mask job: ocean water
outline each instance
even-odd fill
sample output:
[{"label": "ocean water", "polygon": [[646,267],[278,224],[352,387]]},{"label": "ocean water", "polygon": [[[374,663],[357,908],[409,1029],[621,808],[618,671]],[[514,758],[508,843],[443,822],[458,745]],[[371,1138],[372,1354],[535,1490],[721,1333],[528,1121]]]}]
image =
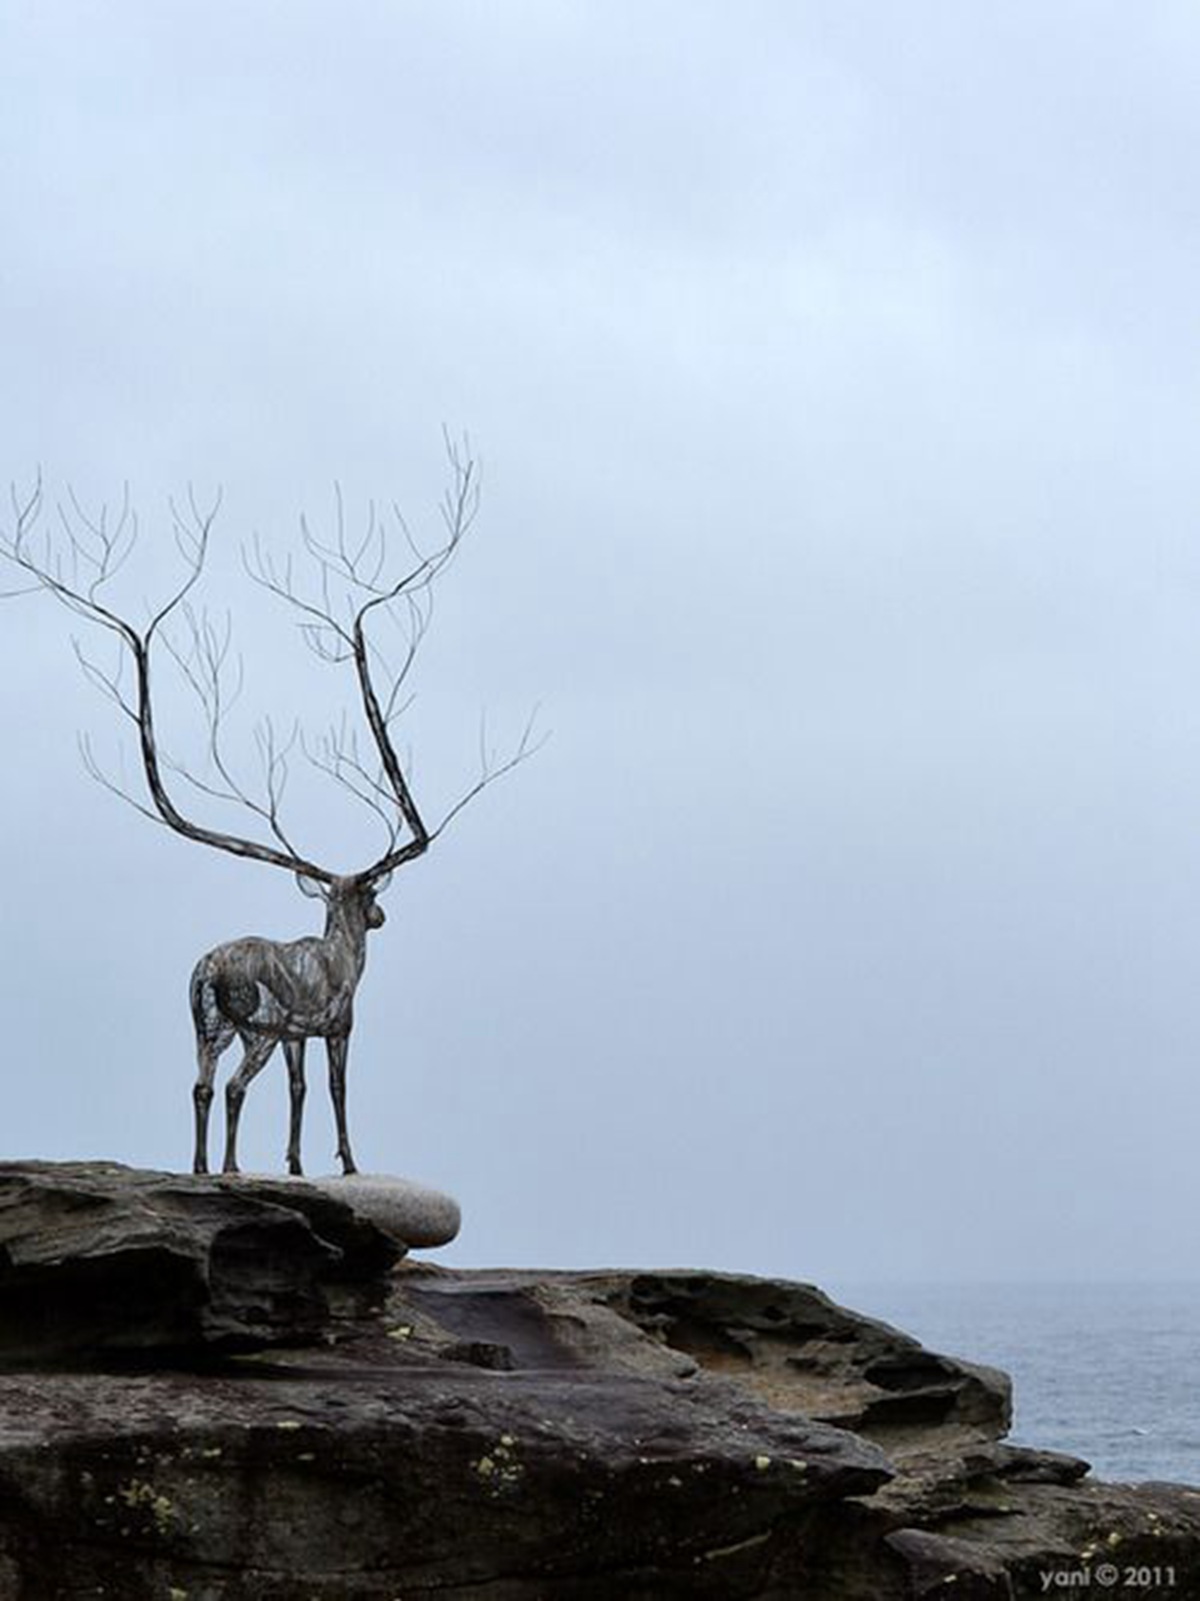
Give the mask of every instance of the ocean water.
[{"label": "ocean water", "polygon": [[934,1351],[1002,1368],[1012,1376],[1014,1392],[1013,1442],[1069,1452],[1090,1462],[1096,1477],[1121,1482],[1161,1480],[1200,1485],[1200,1284],[1048,1285],[916,1285],[848,1284],[829,1291],[840,1303],[904,1329]]}]

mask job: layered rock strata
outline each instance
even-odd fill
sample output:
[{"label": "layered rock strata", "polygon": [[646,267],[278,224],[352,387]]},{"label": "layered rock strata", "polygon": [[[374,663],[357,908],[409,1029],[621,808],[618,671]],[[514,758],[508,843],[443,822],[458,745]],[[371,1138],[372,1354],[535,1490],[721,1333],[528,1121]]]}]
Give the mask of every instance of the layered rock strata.
[{"label": "layered rock strata", "polygon": [[1080,1460],[1008,1444],[1009,1386],[1003,1374],[929,1352],[903,1333],[839,1307],[811,1286],[708,1273],[453,1271],[402,1259],[399,1244],[326,1187],[313,1200],[298,1183],[181,1180],[100,1165],[0,1167],[0,1601],[336,1601],[406,1601],[426,1594],[486,1601],[609,1601],[683,1597],[896,1601],[910,1597],[1021,1597],[1103,1586],[1111,1568],[1175,1598],[1200,1597],[1200,1490],[1094,1484]]}]

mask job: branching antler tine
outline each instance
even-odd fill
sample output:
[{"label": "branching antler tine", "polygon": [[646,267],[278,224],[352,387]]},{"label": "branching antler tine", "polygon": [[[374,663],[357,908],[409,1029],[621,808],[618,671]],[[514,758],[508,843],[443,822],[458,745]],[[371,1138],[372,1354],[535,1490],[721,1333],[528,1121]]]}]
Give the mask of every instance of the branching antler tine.
[{"label": "branching antler tine", "polygon": [[136,710],[126,696],[121,686],[119,670],[117,674],[107,672],[97,663],[87,656],[77,638],[73,636],[71,641],[73,652],[87,680],[101,693],[116,704],[122,712],[136,722]]},{"label": "branching antler tine", "polygon": [[177,550],[189,566],[195,562],[215,518],[224,494],[220,487],[215,491],[212,505],[207,512],[202,512],[197,502],[194,486],[189,481],[187,488],[189,518],[185,518],[172,498],[168,503],[172,518],[172,531]]},{"label": "branching antler tine", "polygon": [[405,597],[407,601],[410,621],[410,635],[412,642],[412,656],[416,652],[431,624],[435,607],[435,595],[433,589],[426,589],[423,594],[409,595]]},{"label": "branching antler tine", "polygon": [[373,776],[357,758],[357,751],[348,751],[343,744],[344,730],[330,730],[322,738],[320,752],[314,754],[302,740],[302,752],[313,767],[331,777],[367,806],[381,819],[386,831],[389,851],[399,836],[401,824],[397,821],[393,796],[383,782]]},{"label": "branching antler tine", "polygon": [[[184,765],[164,754],[160,759],[166,768],[198,792],[213,799],[248,807],[269,822],[267,809],[245,796],[240,787],[232,787],[218,784],[200,776]],[[293,849],[289,844],[285,847],[292,853]]]},{"label": "branching antler tine", "polygon": [[183,603],[200,578],[206,558],[211,524],[204,524],[197,530],[194,551],[189,561],[189,571],[183,582],[175,592],[158,610],[152,617],[145,630],[144,643],[147,650],[155,633],[168,616]]},{"label": "branching antler tine", "polygon": [[[19,546],[11,540],[5,552],[10,560],[30,575],[39,586],[48,591],[70,610],[117,633],[128,643],[137,637],[130,625],[94,597],[94,583],[86,593],[65,577],[61,555],[57,555],[49,544],[47,535],[46,555],[40,559],[23,543]],[[61,504],[57,509],[62,512]]]},{"label": "branching antler tine", "polygon": [[[122,498],[116,526],[111,536],[111,557],[108,568],[109,576],[115,574],[125,562],[131,552],[136,541],[137,527],[137,517],[131,506],[129,480],[124,480],[122,486]],[[126,536],[125,548],[121,550],[121,539]]]},{"label": "branching antler tine", "polygon": [[[170,767],[201,792],[243,805],[270,823],[269,812],[250,797],[233,775],[225,759],[221,743],[221,732],[226,708],[218,658],[212,654],[217,643],[208,620],[196,620],[193,613],[195,667],[176,650],[174,654],[202,706],[208,727],[207,740],[208,760],[223,782],[223,787],[202,780],[181,764],[168,762]],[[295,851],[290,842],[281,841],[289,851]]]},{"label": "branching antler tine", "polygon": [[55,512],[66,536],[73,546],[77,541],[61,501],[55,504]]},{"label": "branching antler tine", "polygon": [[536,742],[532,742],[532,734],[539,708],[536,704],[526,724],[513,754],[499,766],[485,768],[478,779],[446,813],[430,835],[430,841],[436,839],[459,812],[491,784],[537,753],[544,745],[550,736],[550,731],[546,731]]},{"label": "branching antler tine", "polygon": [[469,438],[464,434],[461,449],[450,435],[448,429],[443,428],[444,445],[452,470],[454,481],[452,488],[447,490],[443,498],[442,511],[452,546],[457,544],[470,527],[478,508],[479,498],[477,464],[471,451]]},{"label": "branching antler tine", "polygon": [[192,642],[191,654],[187,654],[179,647],[169,633],[161,635],[164,646],[203,708],[206,719],[211,721],[213,714],[213,689],[204,667],[203,658],[200,642],[200,625],[190,608],[185,607],[185,615],[188,621]]},{"label": "branching antler tine", "polygon": [[[298,594],[292,581],[290,557],[282,579],[271,556],[263,550],[257,533],[254,537],[254,562],[250,561],[243,548],[243,566],[252,581],[285,601],[302,615],[301,632],[306,641],[318,654],[332,661],[346,658],[326,650],[319,638],[324,631],[343,641],[347,648],[344,655],[349,656],[353,648],[352,633],[338,621],[329,603],[322,606],[306,600]],[[327,567],[323,562],[322,570],[327,576]]]},{"label": "branching antler tine", "polygon": [[[73,485],[68,483],[66,491],[71,507],[80,525],[95,539],[102,544],[107,542],[107,536],[104,530],[104,525],[106,518],[106,506],[101,506],[99,521],[85,511],[80,502]],[[66,522],[65,511],[60,506],[60,513]]]},{"label": "branching antler tine", "polygon": [[354,570],[357,576],[362,565],[376,548],[378,527],[377,510],[375,501],[373,497],[368,500],[366,524],[362,538],[355,550],[353,561]]},{"label": "branching antler tine", "polygon": [[379,876],[391,867],[424,851],[429,844],[429,834],[412,796],[400,763],[390,739],[385,716],[379,702],[372,679],[364,626],[365,619],[372,607],[380,602],[377,597],[360,608],[354,624],[354,660],[366,718],[397,808],[412,837],[402,855],[392,850],[366,871],[365,877]]},{"label": "branching antler tine", "polygon": [[60,501],[56,507],[58,518],[68,542],[73,576],[79,573],[81,566],[85,566],[97,575],[88,587],[88,594],[94,593],[94,585],[103,574],[103,542],[97,539],[93,526],[79,506],[72,486],[68,486],[67,492],[80,523],[98,544],[100,553],[96,555],[81,539],[67,514],[66,509]]},{"label": "branching antler tine", "polygon": [[[155,631],[166,617],[186,600],[188,594],[200,576],[208,548],[209,526],[199,528],[195,559],[184,583],[154,617],[143,634],[93,600],[83,600],[82,609],[95,620],[103,621],[120,634],[133,659],[136,679],[136,717],[143,768],[153,807],[163,822],[184,837],[242,857],[276,865],[328,883],[334,875],[298,854],[289,843],[281,849],[195,824],[181,814],[163,784],[155,732],[151,686],[150,648]],[[219,738],[221,680],[208,675],[210,732],[210,751],[214,754],[217,771],[234,793],[262,818],[267,810],[248,800],[222,760]],[[79,601],[79,597],[60,584],[55,591],[63,599]],[[207,668],[201,663],[198,672],[207,673]]]},{"label": "branching antler tine", "polygon": [[[17,529],[0,537],[0,551],[68,608],[117,634],[133,660],[133,689],[77,649],[84,671],[137,725],[149,803],[138,808],[188,838],[237,855],[273,863],[330,883],[333,875],[298,856],[282,827],[281,802],[289,780],[289,753],[298,744],[305,757],[370,807],[386,829],[387,849],[373,865],[353,877],[364,889],[373,889],[390,869],[423,853],[432,839],[411,790],[412,757],[400,758],[389,728],[412,701],[404,689],[434,613],[434,586],[471,526],[479,504],[478,469],[466,437],[460,443],[443,430],[453,480],[438,505],[442,529],[424,548],[393,505],[409,557],[409,567],[389,582],[386,541],[376,501],[367,502],[365,522],[350,524],[341,485],[336,483],[333,531],[322,539],[303,516],[300,525],[304,549],[317,564],[316,579],[297,586],[291,555],[272,555],[256,532],[241,554],[248,577],[292,606],[305,642],[326,661],[353,663],[372,748],[342,721],[313,747],[297,727],[283,740],[268,718],[254,732],[264,777],[249,795],[228,761],[222,722],[230,703],[234,645],[230,621],[193,608],[191,597],[205,565],[211,528],[220,505],[220,490],[203,505],[189,482],[184,505],[171,504],[174,538],[185,568],[180,583],[140,629],[103,602],[99,591],[124,560],[137,525],[125,490],[119,511],[85,512],[73,492],[69,508],[57,507],[65,538],[46,537],[44,554],[33,531],[43,504],[40,478],[24,497],[9,487]],[[208,720],[205,777],[190,773],[156,748],[150,652],[159,633]],[[247,806],[282,848],[200,826],[181,814],[163,783],[164,770],[205,793]],[[537,749],[532,716],[513,753],[500,762],[481,718],[478,778],[439,822],[437,833],[480,791]],[[377,610],[394,617],[405,635],[396,668],[368,632]],[[112,789],[133,799],[102,772],[89,747],[88,767]],[[243,676],[239,657],[232,699],[241,692]],[[184,632],[165,625],[178,611]]]},{"label": "branching antler tine", "polygon": [[109,566],[107,576],[111,577],[122,568],[131,555],[137,542],[139,527],[137,512],[131,509],[126,517],[123,512],[121,526],[128,529],[125,540],[124,548],[116,550]]},{"label": "branching antler tine", "polygon": [[[68,506],[57,505],[67,551],[47,539],[45,553],[32,549],[30,535],[42,506],[41,476],[26,497],[10,492],[17,524],[12,537],[0,536],[0,551],[72,612],[117,634],[132,660],[135,682],[128,696],[119,679],[76,648],[84,675],[135,721],[150,806],[143,805],[104,773],[86,740],[82,747],[88,771],[108,788],[184,837],[239,856],[287,868],[323,882],[332,882],[332,873],[299,855],[283,833],[277,811],[286,765],[277,749],[269,764],[269,795],[266,807],[250,799],[231,774],[220,747],[220,722],[223,709],[222,668],[227,665],[233,637],[193,611],[187,600],[203,571],[212,523],[220,504],[220,494],[203,510],[189,485],[191,524],[173,507],[188,568],[183,580],[141,631],[98,597],[98,587],[110,578],[126,555],[125,542],[136,538],[136,519],[129,505],[127,487],[115,523],[104,509],[98,517],[85,511],[74,491],[69,489]],[[158,632],[201,701],[209,721],[210,749],[217,772],[228,787],[227,797],[242,801],[270,826],[282,849],[196,824],[181,813],[163,783],[162,768],[175,766],[158,751],[153,711],[151,649]],[[191,639],[191,655],[180,648],[161,625],[181,607]]]},{"label": "branching antler tine", "polygon": [[[416,698],[415,693],[409,693],[402,701],[398,700],[401,683],[396,683],[392,687],[388,700],[385,706],[385,721],[389,726],[404,716],[414,703]],[[412,768],[412,762],[406,760],[406,768],[411,774]]]},{"label": "branching antler tine", "polygon": [[111,779],[96,760],[88,735],[80,733],[76,738],[84,770],[92,780],[159,826],[165,826],[163,818],[143,803],[124,786]]},{"label": "branching antler tine", "polygon": [[407,520],[398,503],[393,500],[392,505],[393,515],[411,553],[418,561],[422,561],[424,556]]},{"label": "branching antler tine", "polygon": [[369,523],[360,554],[359,562],[369,560],[371,564],[368,576],[360,577],[362,586],[376,593],[380,592],[380,583],[386,564],[386,539],[374,500],[369,504]]},{"label": "branching antler tine", "polygon": [[189,505],[195,525],[207,534],[215,522],[224,498],[224,485],[218,485],[214,491],[211,505],[207,511],[203,512],[199,509],[193,484],[189,482],[187,488]]},{"label": "branching antler tine", "polygon": [[345,572],[347,565],[344,510],[344,501],[340,481],[334,481],[336,550],[337,556]]},{"label": "branching antler tine", "polygon": [[224,706],[227,712],[242,698],[245,685],[245,663],[242,654],[238,651],[234,663],[235,671],[232,683],[224,698]]},{"label": "branching antler tine", "polygon": [[362,569],[365,562],[375,562],[372,552],[376,549],[378,538],[378,519],[376,503],[374,497],[368,497],[365,525],[361,536],[354,545],[349,555],[348,572],[355,585],[369,591],[373,586],[371,580],[363,575]]},{"label": "branching antler tine", "polygon": [[14,534],[11,543],[18,551],[23,543],[25,533],[32,527],[40,513],[43,500],[43,479],[40,464],[36,471],[33,487],[25,499],[21,499],[15,481],[10,481],[9,490],[9,497],[14,519]]},{"label": "branching antler tine", "polygon": [[307,646],[322,660],[333,663],[346,659],[347,652],[339,653],[328,645],[322,635],[328,631],[328,625],[307,621],[299,625],[302,638]]},{"label": "branching antler tine", "polygon": [[330,568],[337,570],[344,570],[344,560],[336,545],[321,539],[313,530],[306,513],[301,513],[299,521],[302,540],[305,548],[323,572]]},{"label": "branching antler tine", "polygon": [[330,583],[330,566],[322,561],[321,568],[321,588],[323,615],[331,619],[334,615],[334,604],[331,596]]},{"label": "branching antler tine", "polygon": [[0,592],[0,598],[13,598],[34,592],[44,586],[40,576],[32,568],[27,555],[27,543],[40,517],[43,503],[43,495],[41,473],[39,467],[33,487],[23,500],[14,481],[9,484],[9,497],[13,518],[13,532],[0,534],[0,554],[14,565],[29,573],[34,582],[29,586]]},{"label": "branching antler tine", "polygon": [[233,636],[233,625],[231,612],[225,611],[223,625],[219,628],[207,611],[203,615],[204,637],[206,656],[214,676],[219,676],[224,669],[232,648]]},{"label": "branching antler tine", "polygon": [[541,701],[535,703],[523,729],[516,753],[522,760],[542,749],[551,736],[552,730],[548,729],[541,734],[536,742],[532,741],[533,732],[541,709]]},{"label": "branching antler tine", "polygon": [[42,470],[38,467],[32,488],[23,499],[14,480],[9,484],[9,497],[13,518],[13,530],[11,535],[0,535],[0,553],[15,565],[31,572],[34,582],[29,588],[22,587],[0,592],[0,598],[12,598],[34,592],[41,584],[40,576],[31,571],[26,550],[27,542],[41,515],[43,503]]},{"label": "branching antler tine", "polygon": [[255,733],[264,767],[267,793],[267,805],[264,809],[251,802],[252,807],[262,815],[275,836],[286,849],[294,853],[294,848],[282,825],[280,809],[288,777],[287,753],[292,741],[281,749],[278,744],[272,720],[268,716],[256,726]]},{"label": "branching antler tine", "polygon": [[[249,551],[245,540],[241,544],[240,553],[243,569],[253,578],[256,570],[261,574],[263,561],[261,537],[258,531],[254,530],[251,536]],[[253,567],[251,563],[250,550],[253,552]]]}]

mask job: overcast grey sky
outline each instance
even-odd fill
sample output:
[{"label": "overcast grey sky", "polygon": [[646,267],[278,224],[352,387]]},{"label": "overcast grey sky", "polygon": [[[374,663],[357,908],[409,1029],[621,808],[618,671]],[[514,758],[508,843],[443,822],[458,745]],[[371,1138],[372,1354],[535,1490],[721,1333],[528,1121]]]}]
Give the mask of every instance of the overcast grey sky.
[{"label": "overcast grey sky", "polygon": [[[388,927],[373,937],[350,1060],[351,1117],[360,1165],[441,1184],[464,1202],[459,1262],[706,1264],[820,1280],[1192,1277],[1200,1186],[1200,485],[1197,467],[1200,16],[1186,3],[703,0],[51,5],[0,6],[0,477],[116,500],[128,478],[144,524],[143,600],[162,581],[168,493],[224,486],[208,599],[233,608],[247,665],[246,706],[288,718],[316,703],[299,639],[237,574],[237,549],[255,529],[282,551],[303,508],[324,517],[337,479],[352,509],[395,498],[422,527],[444,487],[440,428],[469,431],[485,469],[482,516],[442,592],[410,722],[418,799],[435,814],[472,775],[480,710],[502,738],[541,700],[552,743],[478,802],[388,893]],[[63,615],[31,599],[0,608],[5,1155],[189,1165],[193,1053],[185,987],[195,957],[233,934],[311,932],[316,912],[283,873],[202,850],[150,825],[88,782],[75,755],[78,728],[113,750],[118,717],[81,682]],[[287,1114],[281,1060],[253,1086],[242,1129],[245,1166],[281,1168]],[[335,869],[366,865],[377,841],[340,795],[326,794],[313,826]],[[309,1170],[329,1170],[334,1142],[318,1052],[305,1141]]]}]

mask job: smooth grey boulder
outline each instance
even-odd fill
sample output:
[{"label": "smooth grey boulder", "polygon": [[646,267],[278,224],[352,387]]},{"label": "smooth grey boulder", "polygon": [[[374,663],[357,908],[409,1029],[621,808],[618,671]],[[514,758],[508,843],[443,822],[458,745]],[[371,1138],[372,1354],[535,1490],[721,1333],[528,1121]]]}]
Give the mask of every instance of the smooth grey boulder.
[{"label": "smooth grey boulder", "polygon": [[360,1173],[346,1176],[325,1176],[308,1179],[281,1179],[285,1183],[305,1184],[350,1207],[361,1216],[408,1249],[425,1249],[447,1245],[456,1238],[461,1226],[461,1213],[457,1201],[442,1192],[412,1180],[386,1175]]}]

